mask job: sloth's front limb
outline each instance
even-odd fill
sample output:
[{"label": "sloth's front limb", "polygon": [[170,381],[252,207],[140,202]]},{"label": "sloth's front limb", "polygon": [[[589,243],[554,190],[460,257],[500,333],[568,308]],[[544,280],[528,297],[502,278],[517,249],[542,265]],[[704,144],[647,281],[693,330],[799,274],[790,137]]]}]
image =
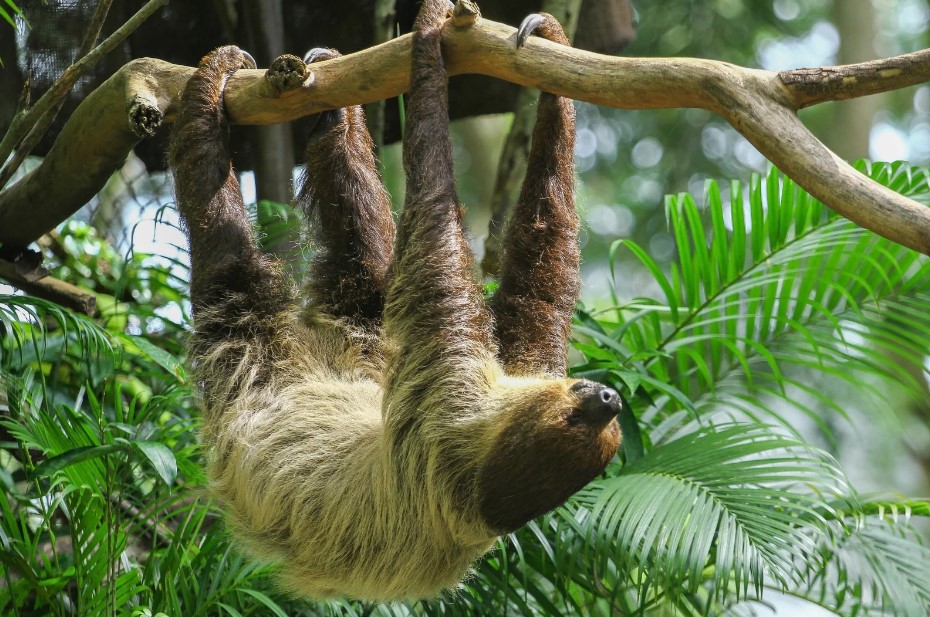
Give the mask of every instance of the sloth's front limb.
[{"label": "sloth's front limb", "polygon": [[182,94],[179,114],[172,131],[169,160],[174,176],[178,207],[189,238],[192,267],[191,294],[194,313],[194,332],[191,338],[190,355],[208,407],[214,402],[221,405],[230,396],[255,383],[267,381],[279,343],[291,337],[281,332],[281,315],[290,309],[294,294],[289,281],[277,264],[260,253],[244,205],[238,182],[230,160],[228,125],[223,103],[223,92],[228,79],[240,68],[254,65],[254,61],[235,46],[220,47],[204,57]]},{"label": "sloth's front limb", "polygon": [[454,181],[451,140],[448,129],[447,75],[441,58],[440,31],[449,8],[446,0],[426,0],[414,25],[411,83],[407,101],[406,129],[403,147],[407,183],[405,207],[400,219],[385,316],[385,331],[397,349],[389,368],[387,420],[409,427],[406,421],[417,422],[419,417],[397,418],[396,414],[426,415],[439,406],[453,414],[458,405],[468,405],[470,395],[479,386],[476,372],[484,359],[494,356],[489,312],[484,307],[480,290],[472,275],[472,256],[467,242]]},{"label": "sloth's front limb", "polygon": [[223,103],[223,95],[227,81],[239,68],[255,65],[235,46],[217,48],[202,59],[195,74],[189,80],[182,95],[179,114],[173,128],[168,160],[174,173],[177,204],[189,237],[192,266],[192,293],[195,306],[205,304],[206,296],[223,264],[244,252],[250,253],[256,249],[251,226],[246,216],[239,185],[230,160],[228,126]]},{"label": "sloth's front limb", "polygon": [[[575,208],[573,185],[573,156],[575,132],[575,116],[572,100],[542,92],[539,101],[527,171],[519,198],[506,230],[499,288],[492,301],[501,361],[508,373],[565,376],[567,347],[572,316],[580,289],[578,233],[579,223]],[[518,47],[532,32],[556,43],[570,44],[554,16],[545,13],[529,15],[518,30]]]},{"label": "sloth's front limb", "polygon": [[[381,325],[394,233],[389,196],[382,184],[373,152],[373,145],[360,105],[323,112],[311,132],[306,150],[306,166],[297,200],[306,215],[316,254],[311,266],[308,317],[319,311],[362,327],[376,333]],[[314,48],[304,59],[309,63],[326,60],[340,55],[334,49]]]}]

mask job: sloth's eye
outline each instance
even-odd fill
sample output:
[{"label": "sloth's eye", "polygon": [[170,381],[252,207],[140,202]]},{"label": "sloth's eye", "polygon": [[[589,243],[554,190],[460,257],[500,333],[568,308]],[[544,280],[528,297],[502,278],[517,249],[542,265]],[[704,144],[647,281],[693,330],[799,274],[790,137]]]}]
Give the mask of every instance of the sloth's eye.
[{"label": "sloth's eye", "polygon": [[582,412],[578,409],[573,409],[566,417],[566,421],[570,426],[574,426],[578,424],[582,421],[583,417]]}]

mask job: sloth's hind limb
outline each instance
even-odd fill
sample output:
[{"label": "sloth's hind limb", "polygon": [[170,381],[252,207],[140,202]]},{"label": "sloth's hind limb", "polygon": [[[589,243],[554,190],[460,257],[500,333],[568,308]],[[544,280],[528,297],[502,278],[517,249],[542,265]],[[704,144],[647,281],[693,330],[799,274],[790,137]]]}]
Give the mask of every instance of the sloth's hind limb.
[{"label": "sloth's hind limb", "polygon": [[[306,166],[297,202],[307,216],[310,234],[316,253],[311,265],[307,291],[309,302],[306,316],[309,321],[319,312],[362,328],[372,334],[378,333],[382,319],[394,234],[394,225],[390,208],[390,198],[381,181],[373,151],[373,146],[361,105],[321,112],[311,132],[306,149]],[[314,48],[304,57],[308,64],[333,58],[339,55],[334,49]]]}]

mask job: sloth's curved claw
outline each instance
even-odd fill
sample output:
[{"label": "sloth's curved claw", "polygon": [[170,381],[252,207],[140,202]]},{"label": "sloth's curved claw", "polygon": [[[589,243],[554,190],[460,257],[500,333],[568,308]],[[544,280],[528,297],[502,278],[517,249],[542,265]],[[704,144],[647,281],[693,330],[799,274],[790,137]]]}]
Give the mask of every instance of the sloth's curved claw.
[{"label": "sloth's curved claw", "polygon": [[[345,116],[345,109],[341,108],[337,108],[321,112],[316,118],[308,134],[310,142],[317,140],[341,123]],[[340,51],[331,48],[317,47],[311,49],[304,54],[303,62],[308,66],[313,63],[324,61],[340,57]]]},{"label": "sloth's curved claw", "polygon": [[240,52],[243,58],[241,68],[248,69],[257,69],[257,64],[253,56],[248,52],[240,48]]},{"label": "sloth's curved claw", "polygon": [[518,49],[524,46],[526,39],[547,20],[547,16],[539,13],[533,13],[524,18],[518,29],[517,35],[516,46]]},{"label": "sloth's curved claw", "polygon": [[317,47],[311,49],[305,53],[303,60],[307,65],[315,62],[323,61],[339,57],[341,54],[337,50],[323,47]]}]

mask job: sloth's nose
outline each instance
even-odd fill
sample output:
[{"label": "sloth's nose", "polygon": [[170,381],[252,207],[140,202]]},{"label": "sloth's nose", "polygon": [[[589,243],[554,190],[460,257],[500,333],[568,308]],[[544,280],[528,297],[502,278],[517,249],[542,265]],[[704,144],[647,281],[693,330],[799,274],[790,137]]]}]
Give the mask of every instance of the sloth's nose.
[{"label": "sloth's nose", "polygon": [[611,388],[598,384],[590,383],[576,390],[580,390],[581,398],[579,408],[586,420],[593,423],[607,423],[620,412],[620,398],[618,393]]}]

